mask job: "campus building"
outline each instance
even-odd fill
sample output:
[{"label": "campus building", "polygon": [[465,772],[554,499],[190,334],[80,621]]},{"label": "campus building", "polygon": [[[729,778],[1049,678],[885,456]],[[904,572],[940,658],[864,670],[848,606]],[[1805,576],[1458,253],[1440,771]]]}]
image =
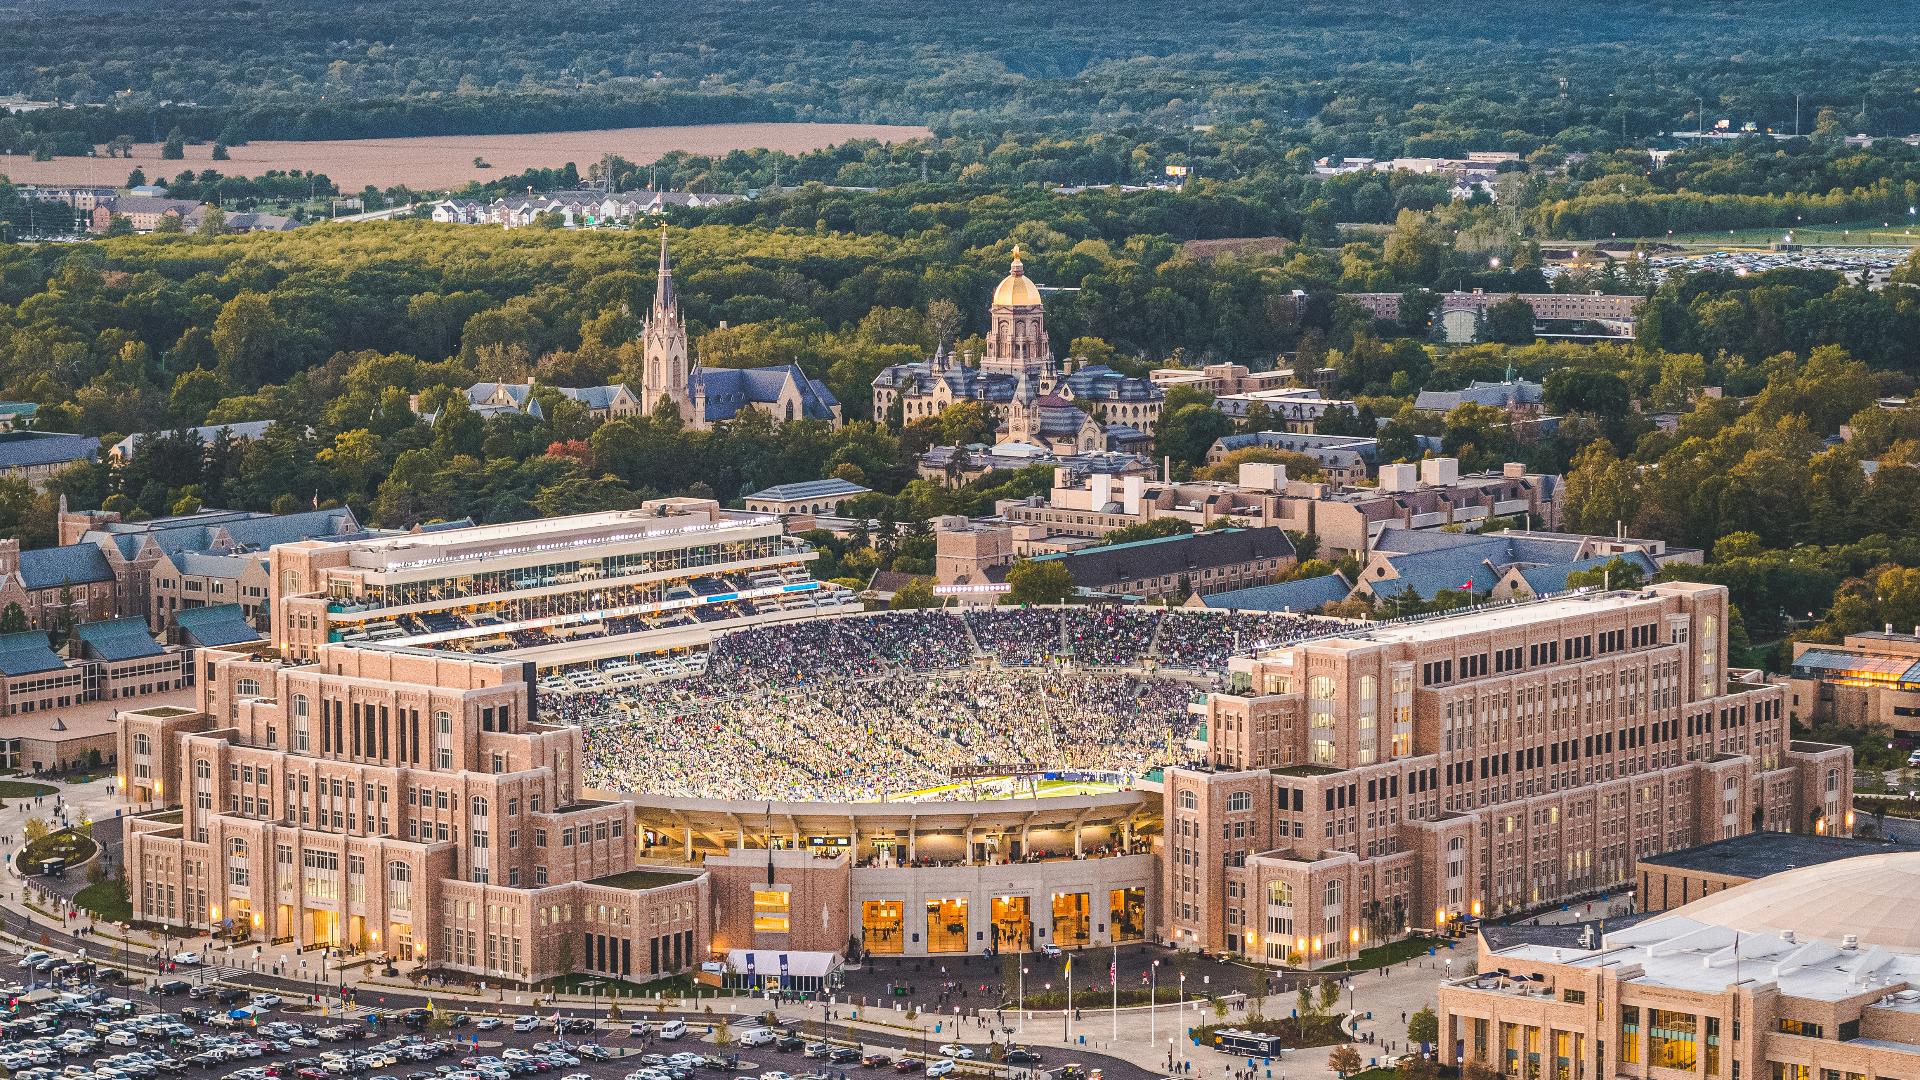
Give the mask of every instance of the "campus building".
[{"label": "campus building", "polygon": [[529,662],[417,650],[327,645],[299,657],[265,647],[204,651],[197,708],[151,708],[122,714],[118,752],[122,788],[131,803],[176,802],[178,809],[129,817],[125,851],[136,920],[298,945],[344,947],[521,984],[576,970],[642,981],[696,965],[709,934],[707,877],[637,869],[629,806],[583,798],[578,787],[584,739],[580,728],[541,721]]},{"label": "campus building", "polygon": [[1883,726],[1905,735],[1920,733],[1920,626],[1912,633],[1895,632],[1890,625],[1885,631],[1846,635],[1840,644],[1793,642],[1794,657],[1789,670],[1789,708],[1791,719],[1806,725]]},{"label": "campus building", "polygon": [[1912,916],[1913,897],[1920,894],[1920,854],[1907,850],[1808,866],[1726,890],[1622,929],[1587,928],[1578,937],[1515,941],[1498,949],[1482,941],[1476,974],[1443,982],[1438,990],[1439,1058],[1445,1065],[1481,1065],[1507,1076],[1580,1079],[1612,1077],[1718,1080],[1859,1080],[1920,1075],[1920,925]]},{"label": "campus building", "polygon": [[1229,689],[1211,695],[1195,749],[1205,767],[1168,769],[1164,786],[1166,824],[1165,895],[1169,937],[1178,945],[1309,965],[1339,960],[1410,927],[1447,927],[1465,919],[1526,908],[1627,883],[1647,855],[1758,830],[1847,833],[1852,751],[1844,747],[1789,742],[1782,685],[1726,668],[1727,592],[1719,586],[1666,582],[1637,592],[1613,592],[1478,609],[1446,617],[1373,626],[1230,661]]},{"label": "campus building", "polygon": [[988,310],[990,328],[979,363],[953,354],[943,342],[928,361],[890,366],[882,370],[872,382],[873,415],[880,419],[897,415],[902,426],[933,418],[955,403],[978,401],[990,406],[999,421],[995,442],[1034,446],[1055,454],[1131,451],[1145,446],[1157,425],[1166,392],[1152,381],[1129,376],[1108,366],[1057,360],[1049,342],[1042,292],[1027,275],[1016,246],[1007,276],[997,285]]},{"label": "campus building", "polygon": [[711,499],[660,499],[629,510],[344,541],[305,541],[279,545],[269,554],[273,646],[292,658],[313,659],[327,644],[360,642],[410,646],[533,662],[547,670],[707,642],[720,629],[858,608],[853,593],[813,579],[807,566],[818,554],[809,544],[787,534],[779,517],[723,510]]}]

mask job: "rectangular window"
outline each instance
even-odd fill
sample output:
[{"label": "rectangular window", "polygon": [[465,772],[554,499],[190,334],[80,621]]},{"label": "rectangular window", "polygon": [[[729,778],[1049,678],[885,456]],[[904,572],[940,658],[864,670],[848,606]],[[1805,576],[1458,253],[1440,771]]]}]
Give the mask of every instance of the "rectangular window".
[{"label": "rectangular window", "polygon": [[1697,1017],[1689,1013],[1654,1009],[1649,1011],[1648,1040],[1648,1061],[1651,1066],[1692,1072],[1696,1064],[1697,1047],[1696,1043]]},{"label": "rectangular window", "polygon": [[753,906],[754,914],[753,927],[756,932],[787,933],[790,926],[790,891],[777,889],[755,889],[753,895]]}]

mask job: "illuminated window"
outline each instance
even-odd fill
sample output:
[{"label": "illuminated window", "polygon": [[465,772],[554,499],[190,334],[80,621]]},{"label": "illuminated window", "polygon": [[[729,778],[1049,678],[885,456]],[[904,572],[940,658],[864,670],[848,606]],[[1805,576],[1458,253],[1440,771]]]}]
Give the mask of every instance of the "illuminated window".
[{"label": "illuminated window", "polygon": [[754,932],[787,933],[790,928],[790,891],[777,889],[756,889],[753,894]]},{"label": "illuminated window", "polygon": [[1696,1043],[1697,1019],[1694,1014],[1654,1009],[1649,1011],[1648,1040],[1648,1058],[1651,1065],[1663,1068],[1692,1071],[1696,1063],[1697,1047]]}]

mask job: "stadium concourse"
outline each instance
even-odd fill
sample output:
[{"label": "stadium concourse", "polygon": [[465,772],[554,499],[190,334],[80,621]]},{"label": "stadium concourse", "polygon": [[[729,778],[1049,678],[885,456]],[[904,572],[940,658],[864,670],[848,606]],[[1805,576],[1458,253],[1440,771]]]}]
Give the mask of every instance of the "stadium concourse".
[{"label": "stadium concourse", "polygon": [[1342,622],[1288,614],[1070,607],[892,612],[755,627],[716,637],[704,662],[686,657],[666,676],[611,689],[542,692],[543,712],[586,728],[588,786],[613,791],[737,801],[867,802],[890,798],[978,798],[983,788],[954,778],[1024,764],[1121,789],[1161,766],[1181,762],[1196,720],[1189,707],[1217,685],[1229,655],[1339,629]]}]

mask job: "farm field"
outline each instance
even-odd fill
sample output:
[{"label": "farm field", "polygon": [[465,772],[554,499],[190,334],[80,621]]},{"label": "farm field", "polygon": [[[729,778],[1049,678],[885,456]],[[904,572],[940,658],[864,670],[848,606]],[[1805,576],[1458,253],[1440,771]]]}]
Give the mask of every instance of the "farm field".
[{"label": "farm field", "polygon": [[[215,169],[228,176],[255,176],[271,171],[316,171],[329,176],[342,191],[403,185],[420,190],[442,190],[519,173],[531,167],[558,167],[572,161],[583,171],[607,152],[644,165],[673,150],[716,156],[735,150],[761,148],[799,153],[861,138],[897,142],[928,136],[927,128],[895,125],[818,123],[745,123],[495,135],[418,137],[329,141],[259,141],[229,148],[230,160],[213,162],[211,144],[187,145],[184,160],[161,160],[159,143],[137,143],[132,159],[61,157],[39,162],[20,156],[0,157],[0,173],[17,183],[122,184],[136,165],[156,182],[185,170]],[[475,168],[476,157],[491,167]]]}]

